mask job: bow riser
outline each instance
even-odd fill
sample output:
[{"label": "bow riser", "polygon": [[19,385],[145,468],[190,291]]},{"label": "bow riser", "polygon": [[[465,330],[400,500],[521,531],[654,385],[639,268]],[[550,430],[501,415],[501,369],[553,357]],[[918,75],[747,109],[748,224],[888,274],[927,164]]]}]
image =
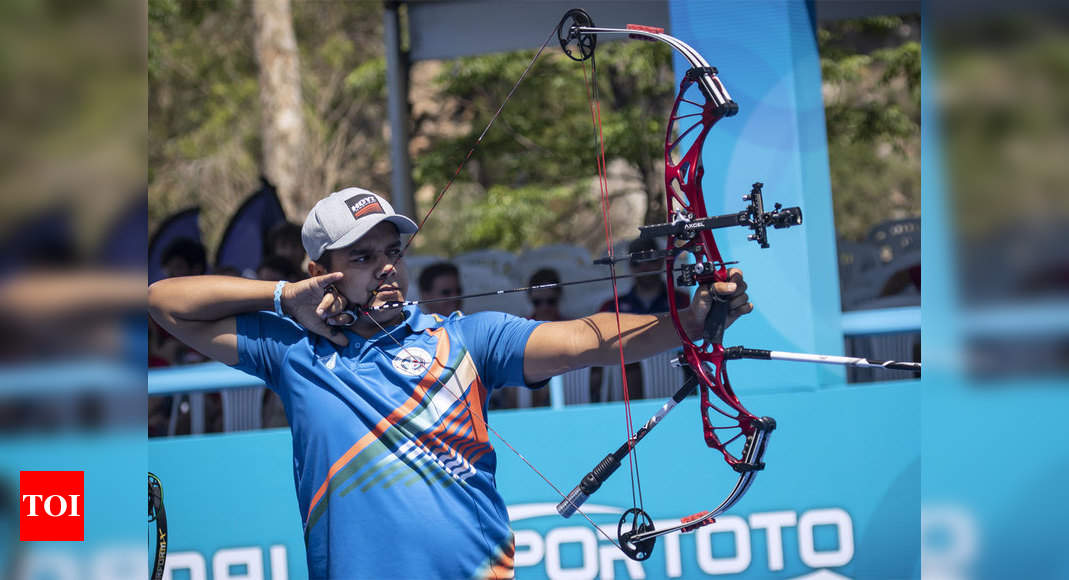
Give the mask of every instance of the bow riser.
[{"label": "bow riser", "polygon": [[[727,94],[712,68],[694,69],[702,74],[685,74],[669,119],[665,142],[665,161],[666,207],[670,223],[679,217],[695,220],[709,218],[702,191],[703,168],[701,154],[705,140],[712,128],[723,116],[723,106],[709,98],[710,86],[722,94]],[[733,468],[747,464],[742,455],[735,456],[727,448],[728,444],[740,437],[753,438],[755,417],[739,401],[730,386],[724,366],[724,350],[721,344],[706,340],[700,345],[689,338],[679,318],[676,300],[675,255],[671,253],[665,263],[671,319],[682,342],[687,363],[699,377],[703,434],[707,445],[720,451]],[[687,238],[668,235],[666,249],[684,249],[700,263],[708,264],[710,272],[700,277],[700,281],[726,282],[728,278],[728,271],[711,231],[707,229],[691,233]],[[709,416],[711,411],[724,416],[733,424],[730,428],[738,432],[727,441],[723,441],[717,431],[728,428],[715,426]],[[705,102],[700,105],[686,96],[695,85],[701,92]],[[726,406],[733,410],[734,414],[726,412],[711,402],[709,396],[710,391]],[[683,141],[691,136],[694,140],[683,151]],[[680,109],[699,106],[701,112],[689,112]]]}]

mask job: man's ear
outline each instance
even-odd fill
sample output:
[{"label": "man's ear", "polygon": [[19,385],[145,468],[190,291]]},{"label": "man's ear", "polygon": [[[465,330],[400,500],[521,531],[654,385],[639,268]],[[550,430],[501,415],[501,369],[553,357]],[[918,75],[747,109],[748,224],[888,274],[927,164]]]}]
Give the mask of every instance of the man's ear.
[{"label": "man's ear", "polygon": [[322,265],[314,261],[308,261],[308,274],[312,277],[323,275],[330,272]]}]

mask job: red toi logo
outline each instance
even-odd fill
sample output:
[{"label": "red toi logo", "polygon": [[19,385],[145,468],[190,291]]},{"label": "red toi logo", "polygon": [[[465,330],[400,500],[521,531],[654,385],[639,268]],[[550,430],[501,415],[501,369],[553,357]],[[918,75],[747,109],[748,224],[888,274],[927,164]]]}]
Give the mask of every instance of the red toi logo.
[{"label": "red toi logo", "polygon": [[84,471],[20,471],[20,541],[84,541]]}]

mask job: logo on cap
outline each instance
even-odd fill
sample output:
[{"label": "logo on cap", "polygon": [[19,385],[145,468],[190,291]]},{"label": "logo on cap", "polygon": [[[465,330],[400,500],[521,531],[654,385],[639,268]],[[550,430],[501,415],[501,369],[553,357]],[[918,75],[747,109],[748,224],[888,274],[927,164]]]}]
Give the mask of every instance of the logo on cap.
[{"label": "logo on cap", "polygon": [[346,204],[355,219],[359,219],[367,215],[374,214],[383,214],[385,213],[376,196],[371,194],[362,194],[353,197],[346,200]]}]

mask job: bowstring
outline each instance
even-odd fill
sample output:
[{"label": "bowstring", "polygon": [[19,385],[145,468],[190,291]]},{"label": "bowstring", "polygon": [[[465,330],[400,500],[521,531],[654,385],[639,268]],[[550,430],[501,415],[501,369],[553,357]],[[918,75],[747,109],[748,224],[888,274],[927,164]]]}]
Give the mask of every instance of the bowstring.
[{"label": "bowstring", "polygon": [[628,443],[628,462],[631,481],[632,503],[644,511],[644,506],[639,475],[637,451],[633,439],[634,429],[631,410],[626,364],[623,348],[622,327],[620,319],[620,311],[614,245],[610,216],[611,208],[607,175],[607,166],[601,118],[600,94],[597,79],[596,54],[591,54],[591,68],[589,76],[585,63],[583,69],[590,106],[596,146],[596,161],[607,251],[609,255],[610,272],[617,332],[617,340],[621,373],[621,386],[623,393],[625,424],[625,439]]}]

